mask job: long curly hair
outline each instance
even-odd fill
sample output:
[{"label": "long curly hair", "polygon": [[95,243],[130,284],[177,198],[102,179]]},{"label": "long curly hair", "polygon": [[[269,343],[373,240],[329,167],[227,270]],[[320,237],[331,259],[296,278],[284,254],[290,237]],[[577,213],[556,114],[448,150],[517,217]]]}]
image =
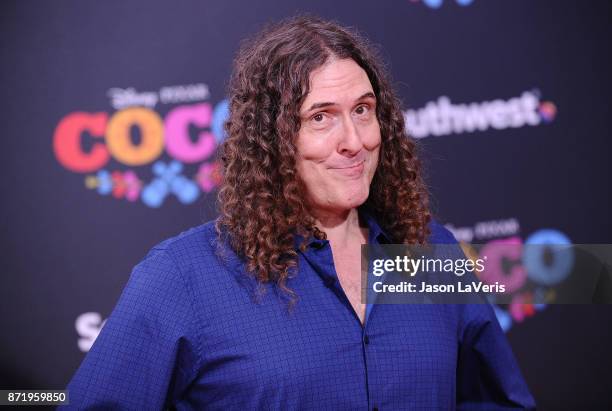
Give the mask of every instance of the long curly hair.
[{"label": "long curly hair", "polygon": [[361,207],[366,207],[395,243],[424,244],[429,233],[428,224],[431,218],[428,203],[428,194],[422,179],[414,141],[406,134],[403,113],[375,49],[356,32],[336,23],[309,16],[300,16],[269,26],[253,38],[243,43],[236,57],[229,87],[229,118],[225,126],[227,137],[220,150],[224,177],[218,196],[220,215],[215,226],[220,237],[225,236],[236,253],[246,260],[246,268],[260,283],[273,282],[294,301],[297,296],[286,284],[293,267],[297,267],[296,234],[305,240],[300,245],[302,251],[309,238],[325,239],[327,235],[316,227],[315,220],[305,204],[305,186],[296,170],[296,138],[301,126],[299,110],[309,91],[309,76],[312,71],[326,63],[330,58],[352,59],[367,73],[377,99],[376,112],[382,139],[378,165],[370,187],[369,197]]}]

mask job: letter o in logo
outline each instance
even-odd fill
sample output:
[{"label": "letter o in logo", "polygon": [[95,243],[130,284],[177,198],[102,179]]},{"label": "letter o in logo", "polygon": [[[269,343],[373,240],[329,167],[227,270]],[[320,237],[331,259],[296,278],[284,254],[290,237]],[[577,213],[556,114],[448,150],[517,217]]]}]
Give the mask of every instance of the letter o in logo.
[{"label": "letter o in logo", "polygon": [[[560,282],[566,278],[571,271],[574,263],[575,256],[569,238],[559,231],[550,229],[545,229],[534,232],[525,242],[523,256],[523,264],[527,271],[528,277],[535,282],[544,285],[551,286]],[[545,253],[548,249],[552,254],[552,258],[550,264],[546,264],[545,259]]]},{"label": "letter o in logo", "polygon": [[[150,163],[162,154],[164,143],[163,137],[164,129],[160,116],[152,110],[140,107],[135,107],[122,110],[114,114],[111,118],[107,126],[106,135],[107,146],[109,151],[115,159],[127,165],[134,166],[138,166]],[[130,130],[132,126],[139,126],[142,138],[140,144],[134,145],[130,137]]]}]

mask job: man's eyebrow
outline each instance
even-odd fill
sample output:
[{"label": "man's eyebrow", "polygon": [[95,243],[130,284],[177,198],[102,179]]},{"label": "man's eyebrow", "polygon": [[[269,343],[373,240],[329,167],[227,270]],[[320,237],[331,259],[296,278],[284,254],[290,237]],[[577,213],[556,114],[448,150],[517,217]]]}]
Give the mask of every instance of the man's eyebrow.
[{"label": "man's eyebrow", "polygon": [[367,98],[371,98],[376,99],[376,97],[374,93],[372,92],[367,92],[365,93],[356,100],[361,100]]},{"label": "man's eyebrow", "polygon": [[309,107],[306,111],[307,112],[317,109],[325,107],[330,106],[336,105],[338,103],[328,102],[322,102],[320,103],[315,103]]},{"label": "man's eyebrow", "polygon": [[[338,103],[330,102],[322,102],[318,103],[315,103],[309,107],[305,112],[309,112],[313,110],[325,107],[336,105]],[[373,92],[367,92],[362,95],[355,100],[358,101],[363,99],[370,98],[376,99],[376,97]]]}]

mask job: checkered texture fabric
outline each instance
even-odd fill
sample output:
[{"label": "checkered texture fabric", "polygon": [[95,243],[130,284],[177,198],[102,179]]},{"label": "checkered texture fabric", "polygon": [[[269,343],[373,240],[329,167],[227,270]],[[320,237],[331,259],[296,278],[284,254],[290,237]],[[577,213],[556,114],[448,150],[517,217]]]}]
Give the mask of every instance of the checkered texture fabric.
[{"label": "checkered texture fabric", "polygon": [[[119,301],[97,339],[68,386],[71,405],[59,409],[198,410],[482,410],[535,409],[534,402],[491,307],[487,305],[376,305],[368,307],[365,325],[361,324],[337,279],[330,245],[325,241],[310,245],[299,257],[298,273],[287,284],[299,297],[297,304],[289,310],[282,294],[269,284],[258,289],[256,282],[244,273],[244,264],[227,245],[217,239],[212,221],[158,244],[133,271]],[[454,237],[443,226],[432,222],[430,243],[456,243]],[[362,211],[369,227],[370,242],[382,242],[386,237],[374,218]]]}]

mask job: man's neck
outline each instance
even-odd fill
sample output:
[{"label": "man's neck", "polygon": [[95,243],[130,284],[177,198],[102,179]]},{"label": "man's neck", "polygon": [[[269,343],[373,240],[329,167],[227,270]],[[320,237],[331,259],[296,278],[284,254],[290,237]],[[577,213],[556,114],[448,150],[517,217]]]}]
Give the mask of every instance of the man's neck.
[{"label": "man's neck", "polygon": [[317,211],[315,215],[317,227],[326,233],[328,239],[332,245],[339,247],[344,247],[353,244],[357,241],[364,244],[367,240],[367,229],[360,226],[359,215],[357,208],[338,212],[324,211]]}]

